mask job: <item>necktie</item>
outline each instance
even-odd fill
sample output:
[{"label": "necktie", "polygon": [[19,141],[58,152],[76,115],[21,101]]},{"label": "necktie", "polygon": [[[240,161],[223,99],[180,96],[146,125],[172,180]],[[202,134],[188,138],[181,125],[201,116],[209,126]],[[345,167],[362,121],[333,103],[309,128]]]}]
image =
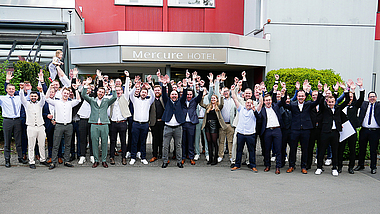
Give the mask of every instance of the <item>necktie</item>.
[{"label": "necktie", "polygon": [[368,125],[371,125],[371,121],[373,106],[373,104],[371,104],[369,115],[368,121]]},{"label": "necktie", "polygon": [[10,96],[12,104],[15,116],[17,116],[16,105],[15,107],[14,97],[12,96],[11,98]]}]

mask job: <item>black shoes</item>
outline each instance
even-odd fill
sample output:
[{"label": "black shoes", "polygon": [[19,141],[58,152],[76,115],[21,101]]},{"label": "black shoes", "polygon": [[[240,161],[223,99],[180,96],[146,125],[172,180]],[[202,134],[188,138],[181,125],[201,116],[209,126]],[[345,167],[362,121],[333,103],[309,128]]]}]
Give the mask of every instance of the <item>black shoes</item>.
[{"label": "black shoes", "polygon": [[337,171],[339,172],[337,173],[342,173],[342,168],[340,167],[338,167]]},{"label": "black shoes", "polygon": [[365,169],[365,167],[363,166],[359,166],[359,165],[355,167],[354,170],[355,171],[359,171]]},{"label": "black shoes", "polygon": [[371,169],[371,174],[376,174],[377,170],[376,172],[376,169]]},{"label": "black shoes", "polygon": [[353,168],[349,168],[348,170],[349,174],[354,174],[354,172]]},{"label": "black shoes", "polygon": [[114,158],[111,157],[110,159],[110,163],[111,165],[115,165],[115,161]]},{"label": "black shoes", "polygon": [[11,166],[10,161],[8,160],[5,161],[5,166],[6,168],[10,168]]},{"label": "black shoes", "polygon": [[35,164],[31,164],[28,166],[32,169],[36,169],[36,165]]},{"label": "black shoes", "polygon": [[217,165],[217,163],[219,162],[215,161],[210,164],[212,165]]},{"label": "black shoes", "polygon": [[70,161],[70,162],[75,160],[76,158],[75,159],[75,154],[73,154],[72,156],[71,154]]},{"label": "black shoes", "polygon": [[166,168],[167,167],[169,163],[163,163],[162,166],[162,168]]},{"label": "black shoes", "polygon": [[49,165],[45,160],[44,162],[40,162],[40,164],[48,167]]},{"label": "black shoes", "polygon": [[21,158],[18,159],[19,163],[26,164],[29,162],[25,159]]},{"label": "black shoes", "polygon": [[183,168],[183,164],[181,163],[177,163],[177,165],[179,168]]},{"label": "black shoes", "polygon": [[74,167],[70,162],[66,162],[65,161],[64,166],[69,167]]},{"label": "black shoes", "polygon": [[54,169],[56,166],[56,165],[52,163],[51,165],[50,163],[49,170],[50,170]]}]

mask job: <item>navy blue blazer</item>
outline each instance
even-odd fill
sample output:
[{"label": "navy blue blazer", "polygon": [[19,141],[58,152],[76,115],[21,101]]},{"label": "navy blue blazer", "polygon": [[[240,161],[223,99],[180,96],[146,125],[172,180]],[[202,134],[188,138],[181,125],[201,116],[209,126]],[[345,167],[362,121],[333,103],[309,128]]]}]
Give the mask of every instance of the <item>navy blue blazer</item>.
[{"label": "navy blue blazer", "polygon": [[[369,102],[365,100],[361,106],[359,116],[359,121],[361,127],[363,122],[363,121],[365,117],[367,110],[369,106]],[[374,116],[376,121],[379,126],[380,124],[380,102],[376,101],[374,105]]]},{"label": "navy blue blazer", "polygon": [[166,91],[166,87],[164,85],[162,88],[162,96],[165,107],[165,110],[163,114],[161,119],[165,122],[169,122],[173,116],[174,113],[176,119],[178,123],[182,124],[185,123],[185,116],[182,110],[182,105],[185,103],[187,94],[187,88],[185,89],[183,89],[183,93],[181,97],[174,102],[173,102],[170,100]]},{"label": "navy blue blazer", "polygon": [[[266,129],[267,125],[267,115],[265,105],[264,103],[263,106],[259,114],[259,118],[263,119],[262,120],[262,124],[261,133],[259,134],[263,135]],[[277,102],[279,103],[272,104],[272,108],[277,116],[279,123],[281,127],[284,127],[284,123],[283,122],[281,113],[280,108],[282,104],[281,102]]]},{"label": "navy blue blazer", "polygon": [[292,113],[292,119],[291,128],[292,130],[313,129],[313,125],[311,120],[310,113],[311,109],[316,107],[319,103],[322,97],[322,93],[320,91],[318,94],[317,100],[315,101],[306,101],[304,102],[302,112],[299,109],[298,105],[298,101],[292,102],[290,104],[286,104],[287,91],[286,93],[285,91],[285,95],[281,100],[282,104],[284,108],[289,109]]},{"label": "navy blue blazer", "polygon": [[189,103],[189,107],[187,107],[186,101],[185,99],[185,103],[182,104],[182,108],[186,121],[186,116],[188,112],[189,116],[189,117],[192,124],[197,124],[199,123],[198,116],[196,112],[197,105],[201,102],[203,95],[203,91],[200,93],[199,93],[197,97],[191,99]]}]

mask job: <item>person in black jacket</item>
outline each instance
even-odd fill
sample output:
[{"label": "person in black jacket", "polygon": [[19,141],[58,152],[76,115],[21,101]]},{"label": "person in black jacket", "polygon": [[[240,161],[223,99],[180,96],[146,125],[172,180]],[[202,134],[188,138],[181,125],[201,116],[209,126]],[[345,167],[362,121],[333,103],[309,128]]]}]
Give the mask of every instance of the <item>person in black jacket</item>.
[{"label": "person in black jacket", "polygon": [[[350,100],[347,106],[343,111],[342,118],[342,123],[349,121],[355,130],[355,133],[349,137],[339,144],[338,153],[338,173],[342,173],[343,160],[343,156],[346,145],[348,144],[349,150],[349,164],[348,171],[350,174],[354,174],[353,168],[355,164],[355,160],[357,136],[356,129],[360,127],[358,116],[357,118],[358,111],[364,100],[365,92],[363,86],[363,82],[361,78],[358,78],[356,83],[360,89],[360,97],[357,101],[355,98],[355,90],[356,86],[352,81],[348,81],[351,91],[349,94]],[[338,98],[338,103],[340,100]]]}]

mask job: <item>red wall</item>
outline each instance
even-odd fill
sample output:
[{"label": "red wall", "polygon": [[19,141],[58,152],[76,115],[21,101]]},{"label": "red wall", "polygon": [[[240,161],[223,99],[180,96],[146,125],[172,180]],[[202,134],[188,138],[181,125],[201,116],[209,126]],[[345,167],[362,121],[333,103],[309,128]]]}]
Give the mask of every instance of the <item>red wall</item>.
[{"label": "red wall", "polygon": [[76,0],[76,4],[82,7],[82,15],[85,19],[85,33],[91,33],[113,31],[160,31],[183,32],[211,32],[243,34],[244,26],[244,0],[215,0],[216,8],[189,8],[167,7],[167,0],[164,0],[164,7],[132,6],[119,6],[114,5],[114,0],[104,0],[100,1],[86,0]]},{"label": "red wall", "polygon": [[[375,36],[375,40],[380,40],[380,14],[379,12],[375,15],[377,15],[376,21]],[[380,5],[379,6],[380,8]]]}]

